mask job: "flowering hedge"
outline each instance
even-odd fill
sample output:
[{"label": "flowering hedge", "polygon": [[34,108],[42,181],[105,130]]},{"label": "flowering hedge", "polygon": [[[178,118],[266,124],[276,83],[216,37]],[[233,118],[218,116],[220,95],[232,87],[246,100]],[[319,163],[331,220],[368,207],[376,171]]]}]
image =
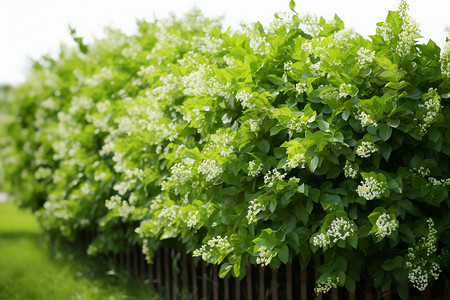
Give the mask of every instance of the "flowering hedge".
[{"label": "flowering hedge", "polygon": [[294,2],[290,5],[292,13],[278,14],[266,29],[260,23],[245,25],[238,31],[222,30],[217,21],[207,19],[195,11],[178,20],[174,19],[138,23],[139,33],[130,37],[111,29],[106,37],[88,45],[72,31],[78,45],[76,49],[63,47],[57,59],[46,57],[36,63],[26,82],[2,94],[0,126],[1,163],[4,174],[3,188],[14,194],[21,205],[33,208],[45,228],[74,240],[79,230],[94,230],[99,234],[87,250],[91,254],[122,251],[139,242],[149,260],[161,244],[179,245],[210,263],[221,264],[220,275],[244,276],[248,262],[276,268],[298,256],[305,267],[313,258],[323,258],[316,292],[327,292],[331,287],[344,286],[352,292],[365,269],[372,277],[376,288],[385,292],[392,284],[403,298],[407,295],[408,282],[420,290],[447,272],[450,237],[449,185],[450,123],[450,41],[441,49],[432,41],[419,45],[419,27],[407,13],[407,4],[402,1],[398,11],[390,11],[385,21],[377,24],[376,33],[367,39],[347,28],[337,16],[330,21],[296,13]]}]

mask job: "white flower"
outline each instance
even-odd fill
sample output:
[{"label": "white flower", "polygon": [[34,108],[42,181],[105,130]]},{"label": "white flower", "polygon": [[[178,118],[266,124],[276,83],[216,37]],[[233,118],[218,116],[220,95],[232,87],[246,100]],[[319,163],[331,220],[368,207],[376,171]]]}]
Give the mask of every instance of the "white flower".
[{"label": "white flower", "polygon": [[377,235],[382,237],[383,238],[390,235],[397,229],[399,225],[397,220],[391,218],[389,214],[383,213],[378,218],[376,222],[376,226],[378,227],[378,231],[376,233]]},{"label": "white flower", "polygon": [[206,159],[208,160],[203,160],[199,167],[198,168],[198,172],[204,175],[206,175],[206,181],[208,182],[212,181],[216,178],[221,174],[222,174],[223,170],[221,166],[216,160],[212,159]]},{"label": "white flower", "polygon": [[375,52],[367,49],[363,47],[362,47],[358,50],[357,54],[358,54],[357,60],[357,64],[362,68],[369,66],[373,61],[375,57]]},{"label": "white flower", "polygon": [[249,162],[248,170],[248,175],[252,177],[255,177],[262,171],[263,165],[262,163],[256,164],[258,163],[254,160]]},{"label": "white flower", "polygon": [[317,247],[321,247],[322,248],[330,244],[330,240],[327,234],[323,233],[321,233],[317,235],[313,238],[313,245]]},{"label": "white flower", "polygon": [[370,157],[372,153],[374,153],[378,151],[378,149],[373,142],[365,141],[364,141],[357,147],[356,154],[359,156],[363,158],[368,158]]},{"label": "white flower", "polygon": [[314,288],[315,293],[317,294],[322,293],[326,293],[333,288],[337,288],[337,284],[339,281],[339,277],[334,278],[330,277],[328,277],[326,281],[324,283],[318,284],[316,288]]},{"label": "white flower", "polygon": [[257,215],[264,207],[261,203],[256,200],[258,199],[255,199],[251,201],[250,202],[251,205],[248,208],[247,216],[248,224],[255,223],[257,222]]},{"label": "white flower", "polygon": [[304,154],[296,154],[289,159],[288,159],[286,163],[285,168],[293,169],[299,166],[300,163],[304,163],[301,165],[304,166],[305,159],[303,155]]},{"label": "white flower", "polygon": [[295,88],[298,94],[306,93],[308,90],[307,83],[303,81],[298,82],[295,86]]},{"label": "white flower", "polygon": [[367,200],[372,200],[378,198],[380,198],[382,194],[386,191],[386,187],[384,183],[380,182],[375,178],[373,177],[367,177],[369,178],[365,178],[357,188],[357,191],[359,196],[364,198]]},{"label": "white flower", "polygon": [[185,221],[187,225],[189,228],[193,228],[199,221],[198,215],[198,211],[194,212],[190,212],[188,213],[188,217]]},{"label": "white flower", "polygon": [[267,184],[268,187],[272,187],[273,185],[279,181],[283,180],[286,175],[287,174],[281,174],[277,169],[273,169],[271,172],[270,170],[265,174],[264,179],[264,183]]},{"label": "white flower", "polygon": [[244,109],[257,107],[253,104],[248,101],[253,97],[252,94],[248,93],[244,90],[243,90],[238,93],[237,93],[235,97],[241,104]]},{"label": "white flower", "polygon": [[340,85],[339,90],[339,98],[344,98],[348,96],[350,94],[351,90],[351,84],[346,84],[344,83]]},{"label": "white flower", "polygon": [[371,125],[375,127],[377,126],[377,123],[370,118],[372,117],[364,112],[365,111],[358,110],[357,113],[354,114],[355,118],[360,121],[362,126],[364,127],[368,126],[372,126]]},{"label": "white flower", "polygon": [[357,174],[358,176],[358,171],[354,169],[351,163],[347,160],[344,167],[344,173],[345,177],[356,178]]},{"label": "white flower", "polygon": [[259,253],[259,254],[256,260],[256,263],[262,265],[260,266],[265,266],[269,265],[271,261],[277,254],[276,252],[270,250],[266,247],[265,246],[261,246],[258,251]]}]

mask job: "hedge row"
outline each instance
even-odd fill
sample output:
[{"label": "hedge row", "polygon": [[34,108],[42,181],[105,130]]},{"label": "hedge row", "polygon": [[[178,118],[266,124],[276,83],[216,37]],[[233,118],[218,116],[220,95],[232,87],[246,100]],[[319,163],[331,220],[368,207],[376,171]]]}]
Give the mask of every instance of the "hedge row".
[{"label": "hedge row", "polygon": [[331,21],[295,13],[295,4],[291,2],[291,13],[278,14],[266,29],[260,23],[245,25],[239,30],[223,30],[217,21],[207,19],[196,10],[179,20],[173,18],[152,22],[138,21],[139,34],[128,36],[116,30],[88,45],[72,30],[78,48],[63,47],[57,60],[46,56],[36,63],[26,82],[1,94],[0,154],[4,180],[1,187],[14,194],[18,203],[33,209],[46,229],[74,240],[80,230],[96,231],[98,235],[87,251],[91,254],[124,251],[138,242],[150,261],[158,247],[169,244],[181,247],[210,263],[221,264],[220,276],[244,277],[247,263],[277,268],[299,256],[304,267],[315,257],[323,260],[315,292],[327,292],[331,287],[342,286],[353,292],[362,272],[368,272],[374,280],[375,287],[384,292],[393,285],[402,297],[407,297],[408,282],[421,291],[432,281],[448,275],[448,250],[450,243],[450,201],[448,193],[450,182],[450,109],[450,41],[441,49],[432,41],[422,45],[416,41],[421,36],[417,24],[407,13],[407,4],[402,1],[397,11],[390,11],[385,21],[377,24],[376,33],[367,39],[347,28],[337,16]]}]

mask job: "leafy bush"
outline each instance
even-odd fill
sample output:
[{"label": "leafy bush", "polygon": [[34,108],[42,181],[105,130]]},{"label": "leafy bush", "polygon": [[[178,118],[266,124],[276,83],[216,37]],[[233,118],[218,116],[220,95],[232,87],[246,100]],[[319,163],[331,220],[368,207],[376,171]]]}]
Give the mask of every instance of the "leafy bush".
[{"label": "leafy bush", "polygon": [[130,37],[111,29],[107,37],[86,46],[77,36],[78,49],[62,48],[58,59],[45,57],[35,65],[27,81],[7,92],[3,98],[4,112],[0,121],[2,162],[6,180],[4,184],[22,205],[34,208],[44,227],[73,240],[81,229],[97,231],[98,236],[87,251],[92,254],[127,250],[133,244],[140,243],[149,260],[162,243],[182,247],[208,262],[221,264],[220,275],[244,276],[247,263],[254,263],[275,268],[299,256],[304,267],[314,258],[323,258],[316,292],[325,292],[334,286],[344,286],[352,292],[364,269],[373,277],[375,287],[385,292],[393,284],[404,298],[409,281],[421,291],[447,268],[450,226],[449,197],[450,109],[445,105],[450,97],[450,41],[441,49],[432,41],[419,45],[419,27],[407,13],[407,5],[402,1],[398,11],[390,11],[385,21],[377,24],[376,34],[367,39],[347,28],[337,16],[329,21],[295,13],[295,4],[291,2],[292,13],[278,14],[266,29],[259,23],[244,26],[238,31],[222,30],[217,21],[207,19],[195,11],[183,18],[138,23],[139,33]]}]

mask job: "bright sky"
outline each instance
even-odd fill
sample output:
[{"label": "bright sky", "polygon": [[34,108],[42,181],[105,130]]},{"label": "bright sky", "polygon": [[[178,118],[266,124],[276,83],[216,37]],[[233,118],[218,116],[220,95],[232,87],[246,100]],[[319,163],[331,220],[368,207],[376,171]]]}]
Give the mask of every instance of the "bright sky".
[{"label": "bright sky", "polygon": [[[202,0],[0,0],[0,83],[17,83],[24,80],[32,59],[37,59],[43,55],[56,55],[61,43],[73,45],[68,28],[69,24],[76,29],[78,35],[86,37],[88,41],[95,37],[101,37],[105,26],[118,28],[128,33],[134,33],[136,19],[154,20],[155,17],[164,18],[172,11],[179,17],[195,6],[201,9],[206,16],[211,17],[224,16],[223,23],[225,27],[231,26],[236,27],[242,22],[260,21],[264,24],[270,22],[276,12],[289,10],[289,0],[228,0],[224,1]],[[328,19],[337,13],[347,26],[353,28],[359,33],[365,35],[374,34],[377,22],[384,20],[389,10],[396,10],[399,0],[379,0],[375,1],[353,0],[296,0],[296,11],[313,13]],[[450,26],[450,0],[409,0],[412,17],[418,21],[422,30],[422,36],[433,39],[441,47],[445,43],[446,27]]]}]

